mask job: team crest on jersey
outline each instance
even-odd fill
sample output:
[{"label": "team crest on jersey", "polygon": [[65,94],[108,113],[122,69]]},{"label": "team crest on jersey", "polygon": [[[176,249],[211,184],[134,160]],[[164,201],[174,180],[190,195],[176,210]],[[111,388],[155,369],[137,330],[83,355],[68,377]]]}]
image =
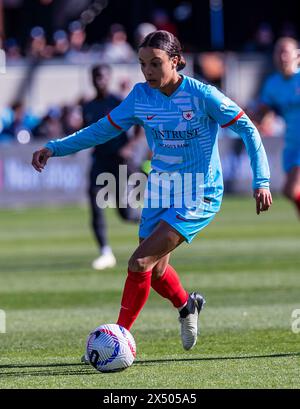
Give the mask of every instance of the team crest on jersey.
[{"label": "team crest on jersey", "polygon": [[189,110],[187,111],[183,111],[182,114],[184,119],[188,121],[189,121],[195,116],[195,112],[193,110]]}]

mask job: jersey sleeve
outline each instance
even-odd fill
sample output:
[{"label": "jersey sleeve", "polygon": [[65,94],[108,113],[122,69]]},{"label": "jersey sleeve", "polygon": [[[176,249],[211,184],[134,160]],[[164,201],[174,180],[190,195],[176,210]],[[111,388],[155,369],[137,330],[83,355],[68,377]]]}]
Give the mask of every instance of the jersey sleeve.
[{"label": "jersey sleeve", "polygon": [[105,117],[91,125],[78,131],[73,134],[61,139],[53,140],[48,142],[45,147],[51,150],[54,156],[64,156],[98,145],[102,144],[117,136],[128,129],[136,123],[134,116],[134,107],[135,93],[134,88],[129,95],[122,102],[119,106],[114,109]]},{"label": "jersey sleeve", "polygon": [[225,128],[231,125],[239,119],[244,113],[243,111],[237,104],[227,97],[215,87],[210,86],[206,95],[205,102],[205,108],[208,115],[212,118],[223,128]]},{"label": "jersey sleeve", "polygon": [[262,188],[269,188],[270,176],[270,172],[266,153],[259,133],[257,129],[250,119],[239,106],[214,87],[211,87],[210,91],[205,101],[207,114],[220,124],[222,128],[228,127],[239,135],[242,139],[245,145],[249,157],[253,175],[253,180],[252,185],[253,189]]},{"label": "jersey sleeve", "polygon": [[127,131],[129,128],[137,123],[134,114],[134,110],[136,95],[135,97],[136,91],[136,85],[128,96],[114,109],[107,115],[107,117],[111,125],[120,131]]},{"label": "jersey sleeve", "polygon": [[259,133],[257,129],[250,119],[245,113],[240,118],[231,125],[230,124],[230,129],[236,132],[242,139],[244,143],[249,157],[253,175],[253,180],[252,185],[253,189],[262,188],[269,188],[270,182],[270,171],[267,156]]}]

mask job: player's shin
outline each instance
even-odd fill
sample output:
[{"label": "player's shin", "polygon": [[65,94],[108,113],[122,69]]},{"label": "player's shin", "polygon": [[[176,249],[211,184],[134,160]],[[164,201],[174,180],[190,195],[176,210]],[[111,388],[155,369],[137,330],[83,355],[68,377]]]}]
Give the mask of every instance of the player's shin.
[{"label": "player's shin", "polygon": [[155,280],[152,277],[151,285],[154,290],[163,297],[170,300],[174,306],[174,307],[178,308],[183,307],[186,303],[189,296],[187,292],[183,287],[181,283],[178,275],[174,268],[170,265],[168,265],[163,275],[159,278]]},{"label": "player's shin", "polygon": [[140,272],[133,272],[128,269],[128,275],[125,284],[121,303],[121,307],[117,324],[118,324],[124,327],[128,330],[130,329],[147,300],[150,291],[151,285],[151,279],[152,271]]}]

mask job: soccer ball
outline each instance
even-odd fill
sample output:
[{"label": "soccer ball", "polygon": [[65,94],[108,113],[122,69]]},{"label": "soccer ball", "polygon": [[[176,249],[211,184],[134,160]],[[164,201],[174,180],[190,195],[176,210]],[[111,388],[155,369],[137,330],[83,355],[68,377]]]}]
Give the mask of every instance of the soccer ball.
[{"label": "soccer ball", "polygon": [[114,372],[123,370],[131,366],[136,356],[136,346],[135,341],[130,332],[120,325],[114,324],[105,324],[98,327],[90,333],[87,339],[86,348],[86,356],[93,367],[100,372]]}]

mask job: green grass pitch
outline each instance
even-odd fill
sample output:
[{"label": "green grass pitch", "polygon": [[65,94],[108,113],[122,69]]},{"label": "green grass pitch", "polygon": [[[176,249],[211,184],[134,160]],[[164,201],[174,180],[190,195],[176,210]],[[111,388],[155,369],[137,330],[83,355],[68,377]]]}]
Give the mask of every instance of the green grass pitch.
[{"label": "green grass pitch", "polygon": [[137,242],[137,226],[121,222],[112,209],[108,211],[110,240],[119,262],[117,267],[103,272],[92,271],[90,264],[97,254],[96,246],[89,228],[89,216],[87,207],[42,208],[23,210],[0,210],[0,308],[6,312],[7,334],[0,334],[0,388],[249,388],[300,388],[300,334],[291,332],[292,310],[300,308],[300,224],[291,205],[281,198],[275,198],[271,212],[256,216],[254,199],[250,198],[237,198],[225,197],[222,209],[211,225],[198,235],[191,245],[184,244],[174,252],[171,262],[180,274],[183,283],[188,290],[201,290],[208,301],[200,319],[201,333],[197,345],[192,351],[186,352],[181,347],[177,314],[168,301],[151,292],[149,300],[132,329],[137,345],[137,359],[132,367],[120,373],[108,374],[98,373],[91,367],[80,364],[87,334],[99,324],[116,322],[126,271],[127,261]]}]

